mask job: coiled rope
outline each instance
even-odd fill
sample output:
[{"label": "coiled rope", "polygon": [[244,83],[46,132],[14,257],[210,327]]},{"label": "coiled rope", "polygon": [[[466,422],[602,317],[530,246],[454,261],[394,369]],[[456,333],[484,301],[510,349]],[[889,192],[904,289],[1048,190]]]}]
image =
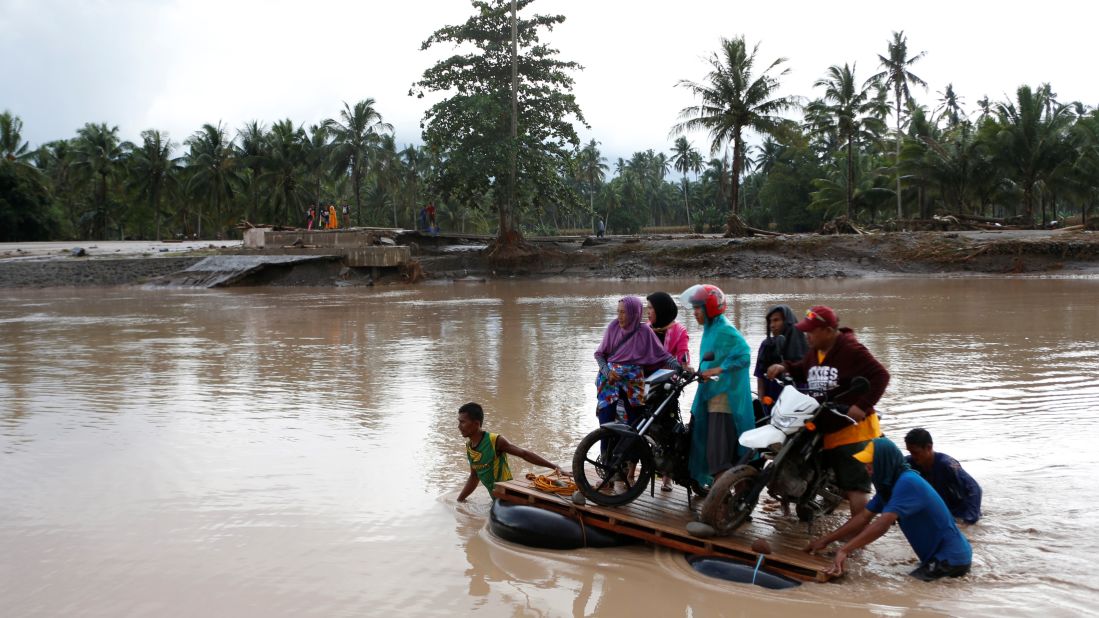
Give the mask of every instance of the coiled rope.
[{"label": "coiled rope", "polygon": [[533,483],[534,487],[539,490],[548,493],[560,495],[567,495],[571,496],[578,489],[572,478],[566,475],[554,472],[549,475],[537,475],[533,473],[527,473],[526,478]]}]

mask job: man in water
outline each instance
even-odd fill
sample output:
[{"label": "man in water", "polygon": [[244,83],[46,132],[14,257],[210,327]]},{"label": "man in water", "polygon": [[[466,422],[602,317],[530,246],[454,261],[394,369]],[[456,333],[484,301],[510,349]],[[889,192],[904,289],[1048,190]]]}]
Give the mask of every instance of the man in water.
[{"label": "man in water", "polygon": [[963,469],[958,461],[948,455],[934,451],[932,438],[929,432],[921,427],[909,431],[905,438],[905,445],[910,455],[906,457],[906,462],[926,480],[942,498],[953,516],[968,524],[975,524],[981,517],[982,490],[978,483]]},{"label": "man in water", "polygon": [[832,533],[811,541],[804,550],[811,553],[822,550],[834,541],[850,538],[836,553],[829,575],[843,575],[848,554],[882,537],[897,522],[921,564],[909,574],[926,582],[945,577],[959,577],[969,572],[972,559],[972,550],[968,541],[958,528],[944,502],[929,484],[907,466],[899,449],[887,438],[876,438],[854,457],[872,477],[876,495],[862,511]]},{"label": "man in water", "polygon": [[819,397],[848,390],[856,377],[865,377],[870,385],[867,391],[836,398],[835,403],[850,404],[847,413],[852,425],[825,435],[823,441],[824,459],[835,472],[836,483],[849,503],[852,516],[858,515],[865,507],[870,495],[871,479],[863,466],[851,457],[863,449],[869,441],[882,435],[874,406],[883,394],[891,375],[856,338],[853,329],[839,327],[838,318],[833,310],[826,306],[813,306],[794,327],[806,334],[809,349],[804,358],[771,365],[767,371],[767,378],[772,379],[787,371],[796,383],[807,383],[810,396]]},{"label": "man in water", "polygon": [[499,434],[483,431],[482,426],[484,415],[483,407],[477,403],[472,402],[461,406],[458,412],[458,427],[461,434],[467,441],[466,450],[470,468],[470,474],[457,499],[461,503],[475,490],[479,481],[483,484],[491,495],[496,482],[513,479],[508,462],[507,455],[513,455],[532,464],[552,469],[558,474],[564,474],[559,466],[547,460],[538,454],[515,445]]}]

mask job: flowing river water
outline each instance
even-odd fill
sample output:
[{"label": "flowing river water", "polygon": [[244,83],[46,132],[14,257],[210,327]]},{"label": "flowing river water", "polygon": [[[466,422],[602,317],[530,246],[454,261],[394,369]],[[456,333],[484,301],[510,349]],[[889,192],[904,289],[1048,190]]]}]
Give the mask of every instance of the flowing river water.
[{"label": "flowing river water", "polygon": [[[320,616],[431,615],[541,616],[894,615],[1073,616],[1097,612],[1099,433],[1099,279],[916,279],[716,281],[730,295],[729,316],[755,349],[764,334],[764,312],[772,303],[790,303],[799,314],[812,304],[829,303],[893,374],[881,405],[883,430],[897,442],[916,425],[930,429],[938,449],[959,459],[984,488],[984,520],[964,530],[974,544],[973,574],[959,580],[926,584],[905,576],[916,562],[898,529],[850,559],[853,572],[838,582],[775,590],[705,578],[692,570],[678,552],[646,545],[561,552],[529,549],[496,539],[485,527],[490,498],[481,487],[466,504],[454,500],[468,472],[455,409],[469,400],[485,404],[487,428],[560,462],[569,462],[574,445],[595,426],[594,350],[620,296],[664,289],[676,294],[694,281],[501,281],[368,289],[144,290],[132,288],[5,290],[0,300],[0,610],[4,616]],[[696,353],[701,329],[681,310]],[[516,474],[532,469],[523,461],[512,461]]]}]

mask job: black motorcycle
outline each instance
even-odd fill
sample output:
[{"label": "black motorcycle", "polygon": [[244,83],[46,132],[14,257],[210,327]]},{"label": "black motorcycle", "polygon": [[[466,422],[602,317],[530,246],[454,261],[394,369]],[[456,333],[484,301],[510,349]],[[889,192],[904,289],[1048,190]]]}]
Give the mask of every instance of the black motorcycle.
[{"label": "black motorcycle", "polygon": [[[586,499],[603,506],[618,506],[634,501],[649,486],[651,494],[655,493],[655,479],[658,474],[667,476],[675,483],[687,488],[690,506],[692,493],[705,496],[707,491],[689,476],[688,461],[691,440],[689,427],[683,423],[678,400],[685,387],[701,379],[697,371],[659,370],[646,378],[645,404],[639,412],[641,416],[630,423],[614,422],[604,424],[583,438],[574,453],[572,470],[577,487]],[[713,361],[713,353],[708,353],[702,361]]]},{"label": "black motorcycle", "polygon": [[[847,405],[835,403],[830,397],[821,402],[798,391],[787,377],[785,385],[765,424],[740,436],[740,443],[750,449],[739,464],[717,478],[700,510],[699,519],[712,527],[718,535],[729,534],[749,519],[764,489],[773,497],[786,505],[794,503],[799,520],[809,522],[818,515],[831,512],[843,498],[834,484],[833,472],[823,463],[822,448],[824,435],[852,425],[855,421],[846,415]],[[866,392],[870,383],[861,376],[853,379],[849,389],[836,397]]]}]

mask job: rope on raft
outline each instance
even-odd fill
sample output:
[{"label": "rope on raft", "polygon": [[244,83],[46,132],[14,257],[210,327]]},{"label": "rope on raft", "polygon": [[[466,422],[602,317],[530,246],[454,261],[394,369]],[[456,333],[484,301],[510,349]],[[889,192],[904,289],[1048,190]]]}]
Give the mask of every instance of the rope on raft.
[{"label": "rope on raft", "polygon": [[572,495],[578,489],[575,483],[570,477],[553,472],[549,475],[537,475],[533,473],[527,473],[526,478],[533,483],[534,487],[539,490],[548,493],[562,495]]}]

